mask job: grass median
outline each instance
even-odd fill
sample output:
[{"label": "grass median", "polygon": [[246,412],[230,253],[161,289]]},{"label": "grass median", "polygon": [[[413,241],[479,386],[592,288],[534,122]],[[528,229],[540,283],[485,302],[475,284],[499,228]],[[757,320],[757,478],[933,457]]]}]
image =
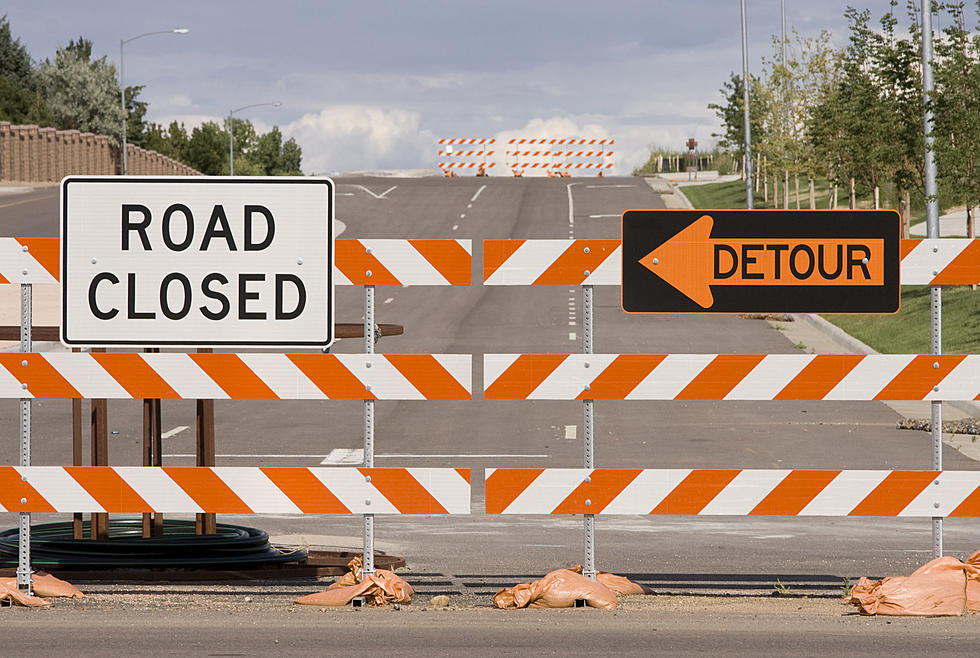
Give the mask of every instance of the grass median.
[{"label": "grass median", "polygon": [[[930,288],[926,286],[902,286],[901,311],[891,315],[824,315],[826,319],[881,353],[930,353],[930,317],[931,311]],[[942,292],[942,352],[948,354],[980,354],[980,290],[976,291],[968,286],[944,286]],[[682,191],[696,208],[710,209],[745,208],[745,186],[743,181],[728,182],[683,187]],[[826,186],[818,186],[818,207],[826,204]],[[801,207],[808,208],[808,201],[805,194],[801,198]],[[773,204],[757,204],[757,208],[771,208]],[[846,195],[841,205],[846,208]]]}]

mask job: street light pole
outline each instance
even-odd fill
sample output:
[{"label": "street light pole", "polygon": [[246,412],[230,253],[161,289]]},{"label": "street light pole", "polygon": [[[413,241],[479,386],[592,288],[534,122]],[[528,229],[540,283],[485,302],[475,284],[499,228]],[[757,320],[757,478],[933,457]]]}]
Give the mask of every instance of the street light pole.
[{"label": "street light pole", "polygon": [[745,0],[741,0],[742,53],[743,57],[743,92],[744,112],[743,116],[744,122],[745,173],[746,183],[746,209],[754,209],[752,178],[751,128],[750,121],[748,61],[746,15]]},{"label": "street light pole", "polygon": [[124,45],[132,41],[148,36],[158,34],[185,34],[190,31],[185,28],[176,28],[171,30],[147,32],[131,38],[120,40],[120,77],[121,97],[122,119],[122,172],[124,176],[128,173],[127,150],[127,111],[125,97],[124,68]]},{"label": "street light pole", "polygon": [[229,111],[228,129],[229,131],[229,157],[230,171],[229,175],[234,175],[233,133],[233,118],[235,113],[249,108],[265,106],[280,107],[282,102],[277,101],[275,102],[261,103],[251,104],[235,109]]}]

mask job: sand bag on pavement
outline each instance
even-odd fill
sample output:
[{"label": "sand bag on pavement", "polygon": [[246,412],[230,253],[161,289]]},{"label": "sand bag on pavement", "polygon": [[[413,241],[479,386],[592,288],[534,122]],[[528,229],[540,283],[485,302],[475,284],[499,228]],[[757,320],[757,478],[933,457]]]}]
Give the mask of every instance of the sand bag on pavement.
[{"label": "sand bag on pavement", "polygon": [[863,577],[853,588],[847,601],[857,606],[860,613],[867,615],[933,616],[961,616],[967,609],[967,589],[968,573],[975,578],[980,577],[980,566],[965,563],[955,558],[947,556],[931,560],[907,577],[889,577],[875,582]]},{"label": "sand bag on pavement", "polygon": [[494,595],[493,603],[496,608],[572,608],[577,599],[584,599],[590,607],[609,609],[615,609],[617,605],[616,594],[602,583],[590,579],[570,569],[560,569],[551,572],[533,583],[522,583],[510,588],[503,588]]},{"label": "sand bag on pavement", "polygon": [[393,603],[406,604],[411,603],[411,598],[414,591],[410,585],[401,578],[389,570],[377,569],[373,575],[367,578],[362,578],[362,559],[356,556],[348,564],[350,571],[328,587],[325,591],[303,596],[293,602],[302,605],[337,606],[347,605],[356,597],[364,597],[368,605],[381,606]]},{"label": "sand bag on pavement", "polygon": [[31,607],[39,607],[50,606],[51,603],[37,596],[29,596],[19,590],[17,586],[15,578],[4,578],[0,580],[0,601],[7,600],[22,606]]}]

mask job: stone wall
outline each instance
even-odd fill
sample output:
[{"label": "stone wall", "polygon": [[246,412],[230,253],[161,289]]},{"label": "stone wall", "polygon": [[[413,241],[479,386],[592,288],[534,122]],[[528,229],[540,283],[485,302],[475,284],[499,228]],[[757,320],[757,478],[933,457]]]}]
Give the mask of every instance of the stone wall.
[{"label": "stone wall", "polygon": [[[72,130],[59,130],[31,125],[13,125],[8,122],[0,122],[0,181],[33,182],[57,182],[67,175],[116,175],[122,172],[121,149],[112,146],[106,136]],[[127,148],[128,171],[129,175],[201,175],[195,170],[162,154],[129,144]]]}]

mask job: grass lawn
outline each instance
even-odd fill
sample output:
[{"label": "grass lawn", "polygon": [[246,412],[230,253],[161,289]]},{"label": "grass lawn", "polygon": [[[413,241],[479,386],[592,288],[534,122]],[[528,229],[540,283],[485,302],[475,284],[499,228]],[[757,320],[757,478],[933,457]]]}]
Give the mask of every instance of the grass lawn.
[{"label": "grass lawn", "polygon": [[[825,315],[826,319],[881,353],[930,353],[930,294],[928,286],[902,286],[901,311],[893,315]],[[968,286],[947,287],[942,291],[942,352],[948,354],[980,354],[980,290],[974,291]],[[680,189],[696,208],[710,209],[745,208],[745,186],[743,181],[727,182],[684,187]],[[827,186],[817,185],[817,207],[826,207]],[[807,208],[808,200],[805,191],[801,188],[801,207]],[[838,208],[847,208],[846,189],[843,197],[838,202]],[[772,208],[772,203],[765,204],[756,199],[756,208]],[[869,207],[868,199],[859,199],[858,207]]]}]

